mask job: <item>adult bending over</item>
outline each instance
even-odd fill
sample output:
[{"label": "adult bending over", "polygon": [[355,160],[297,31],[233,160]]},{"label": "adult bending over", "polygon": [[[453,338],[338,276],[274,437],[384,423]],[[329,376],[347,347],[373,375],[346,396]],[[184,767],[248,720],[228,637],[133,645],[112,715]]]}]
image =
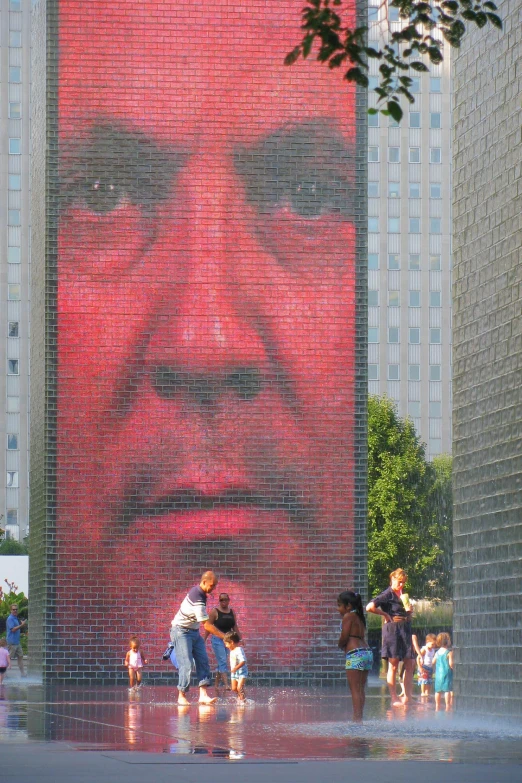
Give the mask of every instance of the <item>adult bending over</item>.
[{"label": "adult bending over", "polygon": [[200,633],[200,624],[203,624],[205,631],[222,639],[225,635],[210,622],[206,609],[207,596],[214,590],[218,582],[216,575],[211,571],[207,571],[202,575],[200,584],[195,586],[189,590],[172,622],[170,635],[173,643],[178,664],[178,704],[185,706],[191,704],[185,696],[189,689],[192,665],[192,659],[195,661],[200,692],[199,699],[199,704],[212,704],[217,700],[208,696],[207,689],[211,681],[210,667],[204,640]]},{"label": "adult bending over", "polygon": [[339,594],[337,601],[338,610],[342,617],[341,632],[338,645],[346,654],[346,661],[345,665],[348,684],[351,693],[353,710],[353,721],[362,722],[365,699],[365,688],[369,672],[373,664],[373,654],[365,639],[366,622],[363,611],[361,595],[350,591],[345,591]]},{"label": "adult bending over", "polygon": [[[402,569],[397,569],[390,574],[390,586],[383,592],[374,598],[366,607],[366,611],[381,615],[384,619],[384,624],[382,630],[382,642],[381,657],[388,660],[387,682],[390,694],[392,706],[398,706],[410,702],[412,697],[413,674],[415,662],[415,653],[412,642],[411,614],[413,610],[410,604],[407,609],[402,600],[403,588],[407,581],[407,573]],[[404,664],[404,696],[397,700],[396,683],[398,666],[402,660]]]}]

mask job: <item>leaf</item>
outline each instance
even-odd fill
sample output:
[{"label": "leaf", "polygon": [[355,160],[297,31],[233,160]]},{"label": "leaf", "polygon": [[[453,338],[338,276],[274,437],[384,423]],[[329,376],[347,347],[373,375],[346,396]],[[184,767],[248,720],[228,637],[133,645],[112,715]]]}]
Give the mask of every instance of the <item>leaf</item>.
[{"label": "leaf", "polygon": [[429,70],[427,66],[423,63],[419,61],[415,61],[410,63],[410,68],[418,72],[426,72]]},{"label": "leaf", "polygon": [[313,34],[309,34],[303,39],[302,46],[302,53],[304,58],[306,59],[310,53],[314,41],[315,35]]},{"label": "leaf", "polygon": [[295,63],[299,58],[301,51],[301,46],[297,46],[285,57],[284,64],[287,65],[291,65]]},{"label": "leaf", "polygon": [[403,112],[400,104],[392,100],[387,103],[387,109],[390,115],[396,122],[400,122],[403,116]]},{"label": "leaf", "polygon": [[492,25],[498,29],[502,30],[503,26],[502,19],[501,21],[500,17],[492,13],[487,12],[489,13],[486,14],[489,20],[492,24]]},{"label": "leaf", "polygon": [[344,77],[347,81],[354,82],[362,86],[367,88],[369,84],[369,81],[366,75],[358,68],[350,68],[346,73]]},{"label": "leaf", "polygon": [[378,114],[378,110],[377,109],[372,107],[367,110],[367,113],[370,115],[374,115]]}]

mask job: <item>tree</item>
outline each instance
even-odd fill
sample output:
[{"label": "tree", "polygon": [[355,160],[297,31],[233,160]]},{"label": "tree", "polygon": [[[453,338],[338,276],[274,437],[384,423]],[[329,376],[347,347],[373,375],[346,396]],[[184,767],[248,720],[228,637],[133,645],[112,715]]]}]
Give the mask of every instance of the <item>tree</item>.
[{"label": "tree", "polygon": [[27,555],[28,553],[27,547],[23,544],[16,541],[12,539],[6,539],[0,542],[0,555]]},{"label": "tree", "polygon": [[[443,61],[443,38],[451,47],[458,48],[466,32],[466,24],[474,24],[481,28],[488,24],[502,30],[502,21],[496,13],[497,5],[489,0],[388,0],[388,6],[398,9],[400,19],[404,22],[400,30],[390,32],[388,42],[383,48],[378,50],[366,45],[367,26],[353,27],[353,1],[342,9],[342,0],[306,0],[306,5],[302,10],[303,40],[286,56],[285,63],[290,66],[301,57],[308,58],[317,39],[319,43],[317,59],[332,69],[349,66],[344,75],[345,80],[368,87],[367,58],[380,59],[380,84],[376,90],[380,101],[387,107],[381,110],[399,122],[403,113],[400,103],[402,96],[413,104],[414,98],[409,89],[413,82],[407,71],[425,72],[429,70],[426,62],[437,64]],[[369,109],[370,113],[376,113],[378,109]]]},{"label": "tree", "polygon": [[[446,588],[441,596],[437,591],[443,587],[444,578],[441,572],[446,568],[447,554],[443,549],[448,543],[447,528],[441,529],[437,500],[443,494],[447,502],[446,463],[442,463],[440,472],[426,460],[424,446],[417,437],[412,421],[398,417],[394,404],[390,400],[371,396],[369,400],[368,435],[368,574],[370,596],[381,592],[389,584],[389,573],[397,567],[404,568],[408,574],[408,589],[417,597],[446,597]],[[449,512],[447,507],[445,520],[449,524]]]},{"label": "tree", "polygon": [[427,570],[425,596],[448,599],[452,597],[453,582],[452,578],[453,560],[453,501],[452,478],[452,456],[445,454],[434,458],[431,464],[433,479],[432,489],[430,495],[430,513],[433,537],[440,550],[440,554],[435,568]]}]

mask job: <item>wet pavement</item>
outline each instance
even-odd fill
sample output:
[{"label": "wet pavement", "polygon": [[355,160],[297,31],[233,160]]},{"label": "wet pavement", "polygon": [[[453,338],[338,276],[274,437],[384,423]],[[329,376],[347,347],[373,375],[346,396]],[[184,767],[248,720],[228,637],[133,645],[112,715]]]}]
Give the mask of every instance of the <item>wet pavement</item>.
[{"label": "wet pavement", "polygon": [[[57,687],[45,690],[40,684],[10,676],[0,693],[0,756],[6,764],[11,755],[22,761],[17,768],[16,781],[33,780],[19,775],[26,763],[42,781],[42,751],[52,771],[59,754],[67,751],[76,772],[87,763],[78,751],[90,751],[90,765],[96,752],[104,757],[103,770],[115,762],[150,764],[238,763],[264,764],[265,774],[259,779],[294,780],[290,762],[366,761],[393,762],[451,762],[462,772],[470,765],[494,765],[495,775],[484,769],[484,780],[513,780],[513,771],[522,759],[522,724],[483,716],[474,717],[434,712],[433,705],[417,703],[407,711],[401,708],[389,710],[384,684],[376,679],[369,683],[364,725],[354,725],[349,719],[352,711],[347,689],[250,688],[246,704],[240,706],[231,694],[212,707],[194,704],[188,708],[177,707],[175,687],[145,685],[135,694],[124,688]],[[285,763],[289,775],[275,778],[266,765],[271,762]],[[191,698],[197,699],[197,689],[192,690]],[[309,780],[323,780],[318,773]],[[480,780],[476,772],[469,780]],[[56,783],[60,777],[49,777]]]}]

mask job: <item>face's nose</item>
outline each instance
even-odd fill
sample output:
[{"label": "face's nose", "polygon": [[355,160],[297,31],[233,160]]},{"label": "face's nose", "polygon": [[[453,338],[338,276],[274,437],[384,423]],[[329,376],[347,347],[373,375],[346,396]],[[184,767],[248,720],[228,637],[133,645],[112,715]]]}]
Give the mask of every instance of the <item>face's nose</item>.
[{"label": "face's nose", "polygon": [[[162,257],[161,267],[166,270],[148,348],[148,363],[154,389],[159,396],[168,399],[186,393],[202,407],[211,407],[221,394],[232,391],[242,400],[252,399],[260,393],[268,360],[260,316],[246,289],[246,269],[253,275],[263,276],[263,253],[249,225],[241,183],[234,170],[231,156],[216,154],[194,156],[183,171],[173,194],[173,201],[164,217],[154,252]],[[269,281],[251,279],[250,283],[263,287]]]}]

